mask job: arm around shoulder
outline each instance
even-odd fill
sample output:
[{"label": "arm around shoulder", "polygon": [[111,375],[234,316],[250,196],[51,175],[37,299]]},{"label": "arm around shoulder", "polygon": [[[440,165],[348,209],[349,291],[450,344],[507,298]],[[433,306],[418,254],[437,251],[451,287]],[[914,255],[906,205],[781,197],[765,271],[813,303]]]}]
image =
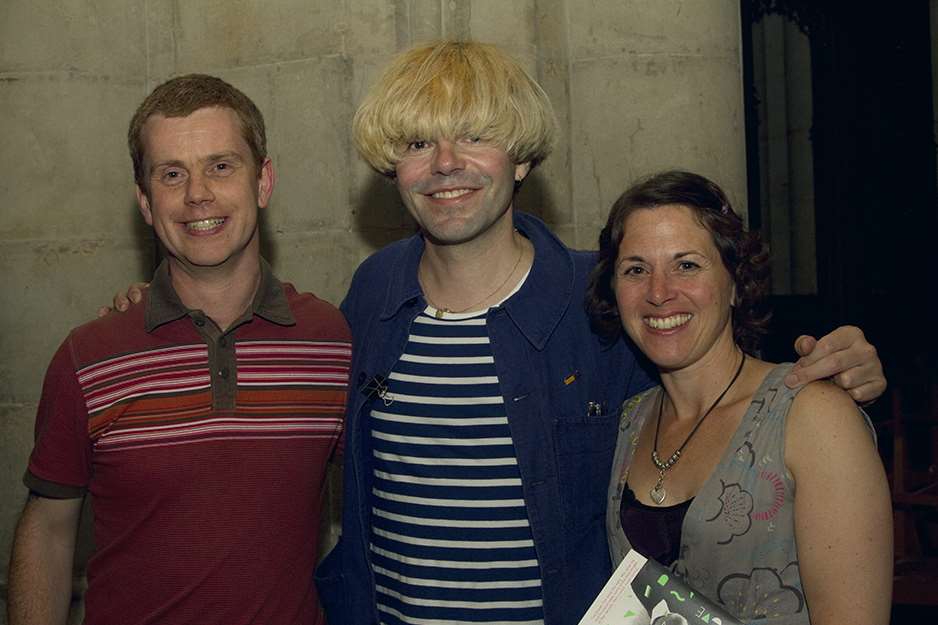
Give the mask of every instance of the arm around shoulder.
[{"label": "arm around shoulder", "polygon": [[72,570],[77,532],[83,499],[52,499],[31,494],[26,504],[16,528],[9,572],[8,619],[10,625],[64,625],[67,620],[72,590]]},{"label": "arm around shoulder", "polygon": [[785,461],[795,479],[795,529],[800,571],[813,625],[852,623],[885,624],[889,622],[892,584],[892,514],[888,483],[868,426],[849,395],[830,383],[811,383],[795,398],[787,421]]}]

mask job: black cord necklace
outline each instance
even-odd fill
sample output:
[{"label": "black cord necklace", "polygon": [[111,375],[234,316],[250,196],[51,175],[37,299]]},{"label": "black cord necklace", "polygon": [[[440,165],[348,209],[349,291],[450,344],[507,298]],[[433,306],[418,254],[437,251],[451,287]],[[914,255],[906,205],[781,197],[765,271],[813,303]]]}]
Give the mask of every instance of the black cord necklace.
[{"label": "black cord necklace", "polygon": [[676,464],[680,457],[683,450],[706,418],[719,403],[734,384],[740,375],[747,355],[742,351],[742,359],[732,379],[723,391],[699,419],[692,430],[681,445],[666,461],[662,462],[658,454],[657,449],[663,405],[663,400],[666,393],[663,387],[659,400],[659,407],[656,424],[654,443],[652,454],[652,460],[659,472],[655,486],[650,489],[649,496],[655,504],[660,505],[666,500],[667,493],[663,486],[663,480],[666,472]]}]

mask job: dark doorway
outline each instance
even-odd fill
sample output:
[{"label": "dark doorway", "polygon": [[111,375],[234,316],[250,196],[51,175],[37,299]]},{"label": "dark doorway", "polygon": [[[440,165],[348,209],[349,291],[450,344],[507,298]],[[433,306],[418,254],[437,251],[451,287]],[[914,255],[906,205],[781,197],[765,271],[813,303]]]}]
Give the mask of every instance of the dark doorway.
[{"label": "dark doorway", "polygon": [[[938,213],[929,2],[918,0],[877,6],[840,0],[742,0],[750,226],[764,231],[766,193],[760,155],[759,97],[754,81],[752,27],[768,14],[783,15],[807,35],[810,45],[812,196],[815,234],[816,289],[810,293],[773,293],[774,320],[763,354],[770,361],[792,360],[792,341],[800,333],[823,334],[841,324],[859,325],[880,352],[890,386],[886,396],[867,409],[874,421],[881,423],[880,449],[889,470],[892,460],[892,399],[901,395],[905,411],[934,405],[938,383],[938,325],[930,319],[938,281]],[[933,415],[922,418],[917,431],[906,431],[909,472],[936,477],[938,438]],[[893,624],[938,622],[938,607],[906,604],[894,607]],[[934,551],[938,543],[938,519],[919,515],[924,520],[919,540],[926,551]]]},{"label": "dark doorway", "polygon": [[775,317],[772,335],[764,349],[769,360],[790,360],[792,339],[802,332],[822,333],[844,323],[859,325],[878,348],[893,384],[936,369],[936,324],[927,319],[932,309],[932,290],[938,286],[938,274],[929,258],[936,242],[938,209],[928,2],[913,1],[872,8],[861,3],[836,1],[798,2],[742,0],[746,82],[750,224],[761,227],[759,211],[764,192],[760,187],[757,105],[759,96],[753,87],[751,26],[771,10],[791,17],[810,39],[813,118],[811,133],[813,157],[817,279],[816,295],[773,295]]}]

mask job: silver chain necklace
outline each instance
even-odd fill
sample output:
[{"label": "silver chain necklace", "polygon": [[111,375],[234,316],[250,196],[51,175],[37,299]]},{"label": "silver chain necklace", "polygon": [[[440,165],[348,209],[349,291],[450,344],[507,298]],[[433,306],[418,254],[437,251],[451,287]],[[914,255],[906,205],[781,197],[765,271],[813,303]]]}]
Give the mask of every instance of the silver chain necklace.
[{"label": "silver chain necklace", "polygon": [[723,391],[699,419],[694,427],[684,441],[678,448],[666,461],[662,462],[657,451],[658,442],[663,406],[663,402],[666,392],[663,387],[659,400],[659,406],[656,424],[654,443],[651,458],[658,471],[657,483],[649,490],[649,496],[656,505],[661,505],[667,497],[667,492],[663,487],[663,480],[666,472],[672,468],[680,458],[683,450],[706,418],[720,402],[737,380],[742,370],[747,355],[742,351],[742,359],[732,379]]},{"label": "silver chain necklace", "polygon": [[503,289],[515,273],[524,255],[525,248],[522,243],[519,254],[511,271],[495,290],[476,302],[467,307],[457,310],[439,306],[430,298],[426,288],[423,286],[423,282],[419,277],[419,268],[418,271],[418,281],[421,285],[425,299],[435,310],[434,316],[438,319],[443,319],[446,314],[461,314],[466,312],[473,311],[484,302],[490,299],[497,293]]}]

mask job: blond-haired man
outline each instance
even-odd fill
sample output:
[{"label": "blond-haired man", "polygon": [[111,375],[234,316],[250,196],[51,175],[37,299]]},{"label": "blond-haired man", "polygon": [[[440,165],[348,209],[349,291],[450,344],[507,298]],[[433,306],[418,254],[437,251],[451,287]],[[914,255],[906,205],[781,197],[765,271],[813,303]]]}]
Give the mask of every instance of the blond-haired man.
[{"label": "blond-haired man", "polygon": [[[363,157],[379,172],[393,179],[420,233],[377,252],[359,267],[342,308],[352,328],[355,345],[347,423],[343,532],[339,546],[324,562],[317,579],[331,624],[521,623],[576,624],[609,575],[603,516],[620,401],[652,384],[624,342],[604,346],[590,331],[582,300],[594,255],[567,249],[538,219],[514,210],[515,192],[531,170],[550,153],[556,126],[548,97],[517,63],[495,47],[469,42],[444,42],[412,48],[395,59],[366,97],[354,119],[354,138]],[[848,368],[860,398],[880,393],[884,385],[879,364],[858,331],[842,329],[822,341],[814,356],[832,349],[847,367],[839,367],[829,358],[806,370],[809,377]]]}]

